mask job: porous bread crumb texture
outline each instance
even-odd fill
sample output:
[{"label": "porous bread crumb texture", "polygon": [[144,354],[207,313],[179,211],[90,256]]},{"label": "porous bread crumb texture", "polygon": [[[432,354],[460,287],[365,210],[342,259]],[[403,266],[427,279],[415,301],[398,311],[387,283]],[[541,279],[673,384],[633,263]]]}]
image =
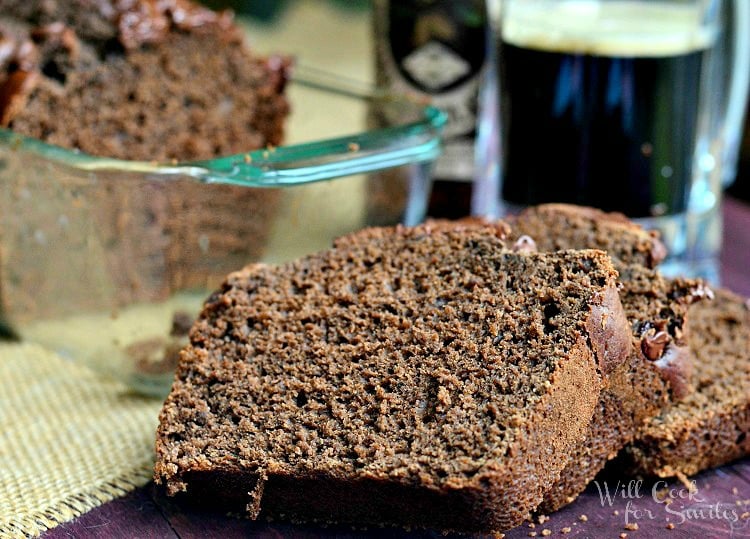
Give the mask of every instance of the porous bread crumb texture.
[{"label": "porous bread crumb texture", "polygon": [[[183,353],[173,387],[160,415],[155,478],[173,493],[185,489],[202,499],[220,496],[223,504],[244,507],[252,518],[260,515],[306,521],[316,520],[429,527],[465,531],[496,531],[511,528],[526,518],[559,472],[566,455],[581,439],[599,395],[600,381],[588,330],[593,307],[616,309],[602,300],[615,287],[615,272],[608,257],[600,251],[532,254],[508,252],[494,229],[470,228],[371,229],[339,241],[334,249],[278,267],[254,265],[230,275],[223,287],[209,299],[191,334],[191,344]],[[620,334],[627,335],[627,324],[623,318]]]},{"label": "porous bread crumb texture", "polygon": [[[670,402],[675,401],[685,392],[689,374],[688,363],[682,355],[687,342],[684,333],[684,319],[694,291],[703,286],[699,280],[666,280],[652,267],[664,257],[664,247],[656,236],[620,214],[603,212],[597,209],[565,204],[546,204],[527,208],[511,219],[512,231],[507,235],[511,238],[531,237],[539,250],[598,248],[605,250],[611,255],[619,276],[621,300],[632,329],[632,346],[629,358],[609,374],[584,440],[573,452],[559,479],[547,492],[537,511],[551,513],[572,502],[620,450],[633,439],[643,422],[662,411]],[[676,357],[676,362],[667,365],[646,359],[642,350],[642,340],[659,329],[670,335],[665,351]]]},{"label": "porous bread crumb texture", "polygon": [[[265,58],[251,54],[236,32],[187,32],[173,31],[161,42],[125,51],[111,41],[79,41],[75,34],[71,34],[72,46],[53,36],[35,38],[38,51],[39,73],[24,105],[11,115],[6,126],[19,133],[54,144],[99,156],[133,160],[159,161],[201,159],[249,151],[282,143],[284,121],[289,112],[289,104],[283,92],[288,61],[277,58]],[[13,11],[2,10],[0,29],[16,28],[16,36],[35,31],[31,22],[12,17]]]},{"label": "porous bread crumb texture", "polygon": [[514,237],[528,235],[534,239],[540,251],[551,251],[575,248],[592,248],[604,250],[609,254],[615,263],[638,264],[651,268],[655,267],[666,257],[666,249],[656,232],[646,230],[622,214],[615,212],[605,212],[595,208],[559,203],[551,203],[533,206],[522,210],[518,215],[507,218],[514,232]]},{"label": "porous bread crumb texture", "polygon": [[[546,494],[538,510],[544,512],[553,512],[572,502],[619,451],[635,438],[644,422],[658,414],[683,397],[675,395],[674,386],[682,387],[688,384],[691,362],[686,358],[678,358],[673,366],[650,361],[643,355],[641,347],[643,336],[651,327],[664,326],[670,334],[670,342],[667,348],[682,354],[686,344],[683,327],[692,291],[701,282],[692,280],[666,280],[654,270],[633,264],[623,272],[621,298],[626,315],[631,322],[633,345],[630,357],[608,377],[583,443],[576,447],[558,480]],[[639,287],[644,283],[650,283],[646,290]]]},{"label": "porous bread crumb texture", "polygon": [[695,391],[684,400],[651,420],[625,454],[627,465],[636,473],[648,476],[670,477],[680,475],[690,476],[707,469],[725,464],[750,453],[750,313],[747,299],[725,289],[715,289],[715,299],[697,303],[691,307],[688,320],[690,348],[695,357],[694,368]]}]

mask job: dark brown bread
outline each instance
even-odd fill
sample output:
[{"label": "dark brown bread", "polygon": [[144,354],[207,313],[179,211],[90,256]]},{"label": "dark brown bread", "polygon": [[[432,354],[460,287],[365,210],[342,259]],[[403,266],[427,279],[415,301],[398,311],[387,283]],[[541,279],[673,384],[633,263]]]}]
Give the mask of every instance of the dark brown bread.
[{"label": "dark brown bread", "polygon": [[[691,391],[690,380],[692,361],[686,349],[685,337],[681,329],[684,325],[685,313],[698,288],[693,284],[665,280],[653,270],[639,267],[634,272],[621,278],[625,286],[621,292],[622,303],[629,320],[633,321],[633,352],[627,361],[609,376],[601,394],[597,409],[588,428],[584,443],[576,448],[559,479],[546,494],[538,509],[542,513],[551,513],[572,502],[618,452],[635,438],[644,422],[680,400]],[[659,342],[659,335],[665,335],[666,344],[657,344],[650,352],[655,359],[651,361],[644,352],[649,342]],[[638,290],[633,281],[648,283],[648,291]],[[647,304],[639,308],[639,303]]]},{"label": "dark brown bread", "polygon": [[688,307],[704,290],[701,281],[682,279],[670,281],[651,268],[664,257],[664,248],[656,236],[619,214],[606,213],[596,209],[563,204],[550,204],[528,208],[511,220],[513,231],[511,238],[526,234],[533,238],[538,248],[543,250],[597,248],[609,252],[620,275],[621,300],[632,329],[633,345],[631,356],[608,376],[584,443],[576,448],[559,479],[547,493],[538,510],[543,513],[552,512],[573,501],[605,465],[628,443],[633,440],[643,423],[689,392],[690,363],[683,326]]},{"label": "dark brown bread", "polygon": [[222,507],[243,510],[250,516],[354,523],[360,525],[400,525],[464,531],[498,531],[518,525],[537,504],[582,436],[600,393],[602,371],[624,360],[630,347],[629,329],[617,295],[615,270],[604,252],[591,250],[551,254],[519,253],[506,249],[499,227],[428,225],[412,228],[375,228],[340,239],[333,249],[280,266],[253,265],[230,275],[222,288],[210,297],[190,334],[191,345],[183,352],[171,392],[161,412],[157,437],[155,479],[169,491],[220,501]]},{"label": "dark brown bread", "polygon": [[646,230],[622,214],[615,212],[605,212],[596,208],[559,203],[551,203],[534,206],[523,210],[520,215],[509,219],[518,234],[525,234],[533,237],[540,251],[552,251],[563,249],[591,247],[605,250],[615,262],[621,262],[627,264],[639,264],[648,268],[655,268],[666,256],[666,249],[656,232]]},{"label": "dark brown bread", "polygon": [[283,90],[288,62],[278,57],[265,58],[251,54],[229,14],[219,14],[184,0],[113,3],[105,0],[60,2],[0,0],[0,32],[10,53],[0,59],[0,103],[0,124],[13,130],[67,148],[76,148],[94,155],[134,160],[205,159],[280,144],[288,106]]},{"label": "dark brown bread", "polygon": [[[136,0],[123,3],[105,0],[29,1],[0,0],[0,126],[53,144],[99,156],[131,160],[163,161],[207,159],[282,144],[289,107],[284,88],[290,66],[287,58],[258,56],[246,46],[241,32],[228,13],[218,13],[184,0]],[[116,173],[101,173],[97,181],[75,186],[83,201],[92,200],[91,214],[82,216],[96,232],[109,273],[103,279],[118,295],[116,305],[97,305],[109,309],[135,301],[163,299],[175,290],[190,287],[217,287],[229,271],[262,257],[270,226],[279,198],[278,190],[202,184],[186,179],[158,182]],[[12,267],[0,268],[0,280],[7,281],[5,299],[30,318],[62,315],[55,306],[25,300],[25,295],[45,279],[28,264],[17,280],[7,277]],[[11,191],[32,191],[39,207],[61,205],[59,193],[39,185],[27,185],[29,164],[10,163],[22,169],[12,179],[19,182]],[[78,310],[90,306],[84,292],[57,304]],[[62,284],[56,288],[77,289],[76,283]],[[8,239],[22,235],[9,230]],[[61,242],[60,249],[74,249]]]},{"label": "dark brown bread", "polygon": [[639,437],[624,453],[630,467],[642,475],[665,477],[692,475],[709,468],[721,465],[750,454],[750,306],[748,300],[725,289],[716,289],[714,301],[701,302],[691,307],[688,320],[690,348],[695,357],[694,369],[695,391],[684,400],[648,422]]},{"label": "dark brown bread", "polygon": [[127,49],[136,49],[142,46],[163,43],[176,30],[183,32],[236,33],[236,29],[232,24],[232,14],[228,11],[215,12],[191,0],[27,0],[1,0],[0,5],[2,12],[33,23],[38,27],[61,23],[70,28],[83,39],[93,43],[116,44]]}]

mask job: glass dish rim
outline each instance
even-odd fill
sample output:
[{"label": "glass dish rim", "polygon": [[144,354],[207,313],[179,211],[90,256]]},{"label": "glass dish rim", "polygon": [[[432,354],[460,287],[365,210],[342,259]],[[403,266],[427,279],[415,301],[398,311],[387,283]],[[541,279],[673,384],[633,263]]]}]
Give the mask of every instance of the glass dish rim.
[{"label": "glass dish rim", "polygon": [[17,133],[8,128],[0,127],[0,145],[12,151],[25,151],[81,172],[122,172],[147,174],[155,180],[167,180],[177,176],[190,178],[203,183],[216,183],[268,188],[300,185],[407,165],[432,162],[441,154],[443,131],[448,119],[445,112],[431,105],[419,105],[412,101],[391,96],[390,100],[413,108],[418,105],[421,118],[401,125],[363,131],[352,134],[222,156],[206,160],[164,162],[115,159],[96,156],[77,150],[72,150]]}]

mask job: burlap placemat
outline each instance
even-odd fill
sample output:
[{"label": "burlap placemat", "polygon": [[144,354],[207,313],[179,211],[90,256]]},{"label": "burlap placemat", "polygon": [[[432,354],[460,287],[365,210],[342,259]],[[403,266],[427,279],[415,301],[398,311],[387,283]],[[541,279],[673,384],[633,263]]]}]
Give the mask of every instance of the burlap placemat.
[{"label": "burlap placemat", "polygon": [[1,344],[0,349],[0,537],[18,537],[37,536],[46,530],[148,483],[152,474],[154,437],[161,401],[141,397],[128,392],[124,385],[101,379],[84,367],[69,362],[39,346],[28,344]]}]

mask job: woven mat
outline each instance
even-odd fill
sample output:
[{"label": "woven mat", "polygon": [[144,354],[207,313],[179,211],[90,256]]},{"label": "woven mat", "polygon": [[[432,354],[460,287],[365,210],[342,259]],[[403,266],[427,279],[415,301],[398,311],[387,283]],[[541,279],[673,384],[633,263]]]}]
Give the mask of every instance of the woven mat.
[{"label": "woven mat", "polygon": [[154,436],[161,402],[133,395],[120,383],[102,380],[84,367],[76,365],[40,347],[29,344],[1,344],[0,349],[0,537],[32,537],[147,483],[152,473]]}]

